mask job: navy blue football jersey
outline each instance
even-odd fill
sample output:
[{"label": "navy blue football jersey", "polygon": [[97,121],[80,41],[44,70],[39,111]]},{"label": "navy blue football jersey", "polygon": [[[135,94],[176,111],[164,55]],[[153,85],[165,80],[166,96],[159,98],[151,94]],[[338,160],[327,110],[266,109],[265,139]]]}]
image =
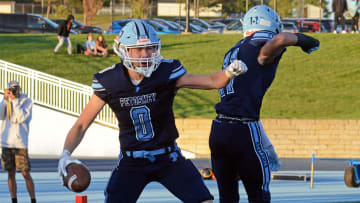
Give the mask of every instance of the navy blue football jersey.
[{"label": "navy blue football jersey", "polygon": [[267,31],[259,31],[240,41],[225,54],[223,65],[224,70],[233,60],[240,59],[247,65],[248,71],[244,74],[233,78],[226,87],[219,90],[221,98],[220,103],[216,104],[215,108],[218,113],[230,115],[255,119],[259,119],[260,115],[259,116],[263,97],[270,86],[275,76],[278,64],[282,54],[275,59],[273,63],[261,66],[258,62],[257,58],[261,49],[266,42],[274,37],[274,33]]},{"label": "navy blue football jersey", "polygon": [[96,95],[109,104],[118,119],[120,131],[119,135],[121,150],[150,150],[172,145],[178,136],[178,132],[175,125],[175,121],[172,108],[173,101],[177,91],[176,82],[180,77],[186,73],[186,70],[178,60],[163,59],[157,69],[152,74],[150,78],[145,78],[136,86],[132,83],[126,68],[120,63],[106,69],[95,74],[92,86]]}]

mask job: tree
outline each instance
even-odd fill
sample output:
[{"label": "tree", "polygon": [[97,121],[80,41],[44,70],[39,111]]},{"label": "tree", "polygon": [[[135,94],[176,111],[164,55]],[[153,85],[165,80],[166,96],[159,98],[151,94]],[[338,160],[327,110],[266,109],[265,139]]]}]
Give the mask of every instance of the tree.
[{"label": "tree", "polygon": [[[278,13],[281,18],[289,17],[293,17],[292,16],[294,9],[301,5],[301,1],[297,0],[277,0],[277,8],[276,12]],[[272,0],[269,2],[269,6],[274,9],[274,0]]]},{"label": "tree", "polygon": [[[247,0],[230,0],[232,1],[226,0],[207,0],[207,6],[209,7],[214,6],[218,4],[221,4],[222,6],[222,12],[224,16],[229,16],[229,15],[237,13],[238,14],[242,14],[246,13],[246,2]],[[248,0],[249,5],[248,4],[249,8],[250,8],[258,4],[259,4],[260,0]],[[269,0],[264,0],[264,2],[267,2]]]},{"label": "tree", "polygon": [[131,14],[130,18],[148,18],[150,12],[151,6],[149,0],[130,0]]},{"label": "tree", "polygon": [[87,25],[91,22],[93,18],[96,14],[97,11],[102,8],[103,4],[103,1],[101,0],[82,0],[84,13],[84,24]]}]

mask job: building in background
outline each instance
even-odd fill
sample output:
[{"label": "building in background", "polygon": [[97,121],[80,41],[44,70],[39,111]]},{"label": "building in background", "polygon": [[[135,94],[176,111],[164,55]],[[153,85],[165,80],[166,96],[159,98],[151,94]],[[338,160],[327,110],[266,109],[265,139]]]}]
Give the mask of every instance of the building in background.
[{"label": "building in background", "polygon": [[15,1],[0,1],[0,13],[15,13]]},{"label": "building in background", "polygon": [[[179,12],[183,16],[185,16],[186,12],[186,8],[185,3],[167,2],[158,2],[157,7],[157,16],[179,16]],[[200,7],[199,10],[199,17],[221,17],[222,15],[222,6],[223,5],[219,4],[217,6],[213,7]],[[190,16],[194,16],[195,12],[193,7],[190,7]],[[181,9],[181,11],[178,10]]]},{"label": "building in background", "polygon": [[[302,10],[300,6],[299,8],[301,9],[297,9],[296,13],[296,17],[307,18],[319,18],[320,16],[320,11],[321,13],[321,18],[325,17],[324,16],[324,11],[323,9],[317,6],[311,4],[307,4],[302,7]],[[321,12],[320,10],[321,9]]]}]

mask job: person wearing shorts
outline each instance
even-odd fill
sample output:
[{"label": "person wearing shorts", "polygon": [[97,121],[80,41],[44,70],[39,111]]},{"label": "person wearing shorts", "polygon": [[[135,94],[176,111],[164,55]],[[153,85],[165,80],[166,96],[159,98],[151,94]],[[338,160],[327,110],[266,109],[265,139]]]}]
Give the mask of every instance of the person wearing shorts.
[{"label": "person wearing shorts", "polygon": [[34,182],[30,174],[31,167],[28,152],[28,144],[29,126],[32,116],[32,100],[28,98],[26,94],[21,93],[21,87],[17,81],[10,81],[7,87],[4,91],[4,98],[0,104],[0,120],[2,120],[0,132],[0,146],[2,149],[1,162],[2,168],[8,172],[8,185],[12,203],[17,203],[16,171],[21,172],[25,180],[26,186],[32,203],[36,203]]}]

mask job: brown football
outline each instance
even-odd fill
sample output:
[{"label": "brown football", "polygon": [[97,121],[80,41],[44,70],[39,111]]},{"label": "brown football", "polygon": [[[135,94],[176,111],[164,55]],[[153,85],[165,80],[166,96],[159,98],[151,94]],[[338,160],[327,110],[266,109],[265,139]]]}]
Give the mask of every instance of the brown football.
[{"label": "brown football", "polygon": [[78,193],[82,192],[87,189],[90,183],[91,179],[90,172],[83,164],[71,163],[66,167],[67,174],[68,173],[66,177],[62,176],[63,178],[64,185],[70,190],[74,192],[78,192]]}]

